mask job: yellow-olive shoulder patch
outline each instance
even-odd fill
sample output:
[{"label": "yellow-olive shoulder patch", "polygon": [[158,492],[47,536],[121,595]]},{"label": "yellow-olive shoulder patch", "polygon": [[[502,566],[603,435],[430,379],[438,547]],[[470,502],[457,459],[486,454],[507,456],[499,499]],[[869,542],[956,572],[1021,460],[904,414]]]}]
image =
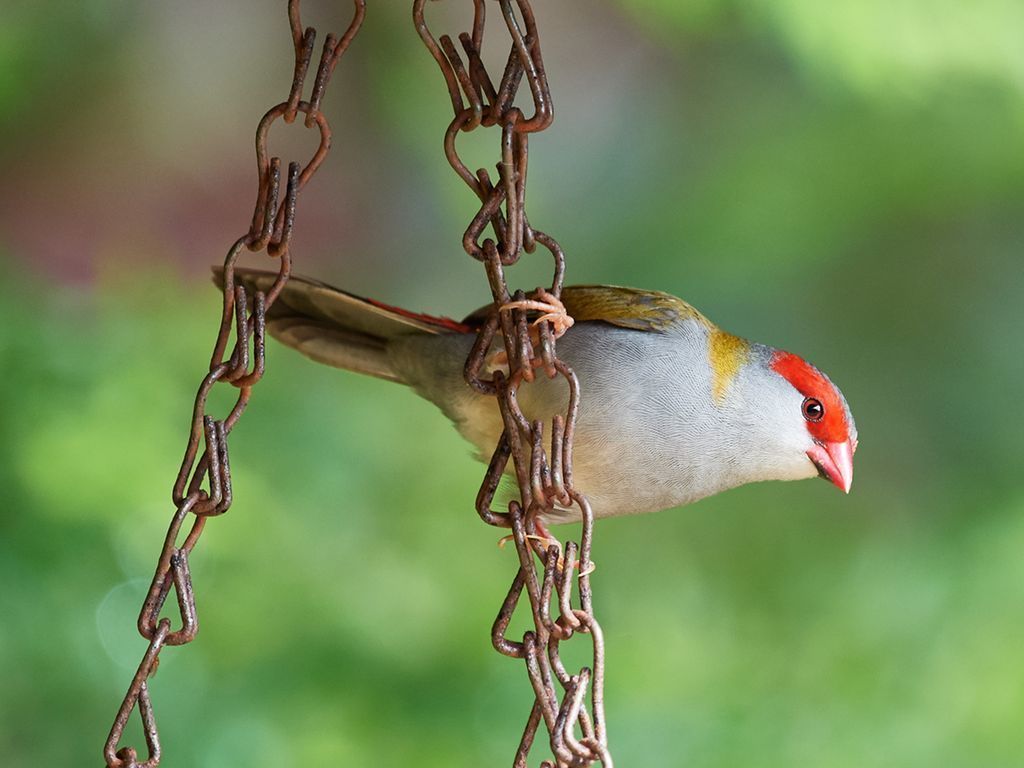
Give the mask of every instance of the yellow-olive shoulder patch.
[{"label": "yellow-olive shoulder patch", "polygon": [[663,331],[684,320],[695,319],[710,330],[714,328],[713,324],[691,305],[675,296],[661,292],[614,286],[584,285],[563,287],[561,298],[568,312],[577,322],[602,321],[621,327],[644,331]]},{"label": "yellow-olive shoulder patch", "polygon": [[712,394],[716,403],[721,403],[730,384],[734,380],[740,369],[749,360],[750,348],[750,343],[744,339],[716,328],[709,333],[708,340],[709,360],[712,372]]}]

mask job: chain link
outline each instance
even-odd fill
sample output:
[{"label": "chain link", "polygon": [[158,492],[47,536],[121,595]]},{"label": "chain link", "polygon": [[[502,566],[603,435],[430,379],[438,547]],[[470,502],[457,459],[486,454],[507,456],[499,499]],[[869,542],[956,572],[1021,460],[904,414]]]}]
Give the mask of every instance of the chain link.
[{"label": "chain link", "polygon": [[[492,643],[501,654],[524,660],[535,697],[514,762],[516,768],[524,767],[542,722],[547,731],[554,760],[541,761],[542,768],[577,768],[598,763],[611,768],[603,706],[604,648],[600,626],[594,617],[590,581],[594,513],[585,497],[572,482],[572,445],[581,389],[575,373],[556,354],[556,339],[572,322],[559,301],[565,268],[563,251],[553,237],[531,226],[525,211],[529,134],[544,130],[553,120],[552,100],[543,62],[535,16],[528,0],[497,0],[511,44],[507,62],[496,87],[481,58],[486,16],[485,0],[473,0],[472,30],[458,35],[465,59],[447,34],[435,39],[425,19],[425,0],[414,0],[414,26],[444,75],[454,115],[445,134],[444,149],[449,164],[479,199],[481,205],[463,235],[464,251],[484,264],[494,304],[465,365],[465,379],[476,391],[495,397],[505,426],[477,496],[477,511],[488,524],[511,528],[520,566],[492,627]],[[552,379],[563,378],[569,394],[567,411],[552,418],[549,450],[545,446],[542,421],[526,417],[518,403],[517,390],[534,380],[536,368]],[[456,149],[459,135],[483,127],[501,128],[497,184],[484,168],[472,173]],[[503,270],[519,260],[522,250],[532,254],[540,243],[554,261],[551,287],[527,293],[509,290]],[[579,507],[582,523],[581,544],[569,543],[563,556],[550,540],[540,518],[555,507]],[[593,665],[570,675],[560,657],[560,645],[577,634],[588,634],[592,640]],[[511,459],[521,497],[504,512],[492,510],[491,503]],[[505,634],[524,590],[528,597],[534,625],[518,642]],[[509,373],[495,372],[489,380],[481,377],[489,352],[500,334]],[[529,118],[515,102],[524,76],[534,105]],[[573,576],[577,582],[579,607],[572,606]],[[536,555],[543,565],[543,577],[538,577]],[[541,313],[531,326],[529,313]],[[589,690],[590,709],[583,704]],[[488,225],[494,237],[484,235]]]},{"label": "chain link", "polygon": [[[581,388],[573,370],[556,356],[556,339],[571,323],[559,301],[564,275],[564,253],[553,237],[530,226],[525,210],[529,134],[545,129],[553,119],[551,96],[543,64],[535,17],[528,0],[497,0],[512,46],[501,78],[496,87],[480,57],[485,25],[484,0],[473,0],[473,31],[459,35],[465,62],[448,35],[435,40],[424,19],[425,0],[413,0],[416,30],[442,70],[454,113],[443,143],[448,161],[481,202],[462,239],[465,251],[484,265],[495,306],[466,361],[465,378],[471,388],[496,398],[505,427],[478,493],[476,510],[487,523],[511,529],[520,565],[492,628],[492,644],[502,654],[524,660],[535,697],[513,765],[524,766],[542,722],[555,760],[542,760],[542,768],[575,768],[599,763],[610,768],[603,704],[604,648],[600,626],[594,617],[590,584],[593,514],[586,497],[572,485],[572,445]],[[326,38],[308,102],[301,99],[317,35],[313,28],[302,29],[299,0],[288,0],[288,19],[296,58],[289,98],[266,112],[255,132],[259,190],[250,228],[231,246],[224,262],[222,317],[209,368],[197,391],[185,454],[171,493],[175,509],[137,625],[149,645],[119,709],[103,751],[108,768],[156,768],[162,753],[148,686],[163,647],[191,643],[199,628],[188,559],[209,518],[225,513],[233,502],[227,437],[245,409],[253,387],[264,374],[265,315],[288,280],[291,266],[290,243],[299,193],[329,152],[332,131],[319,106],[335,66],[360,28],[365,12],[365,0],[354,0],[355,16],[341,39],[332,34]],[[567,411],[552,418],[550,448],[545,450],[542,421],[528,419],[518,404],[518,389],[534,380],[536,369],[564,380],[569,394]],[[277,118],[291,124],[302,112],[306,129],[317,128],[321,143],[308,163],[289,162],[284,198],[280,196],[281,162],[267,151],[269,130]],[[484,168],[471,173],[455,148],[458,135],[483,127],[501,128],[497,184]],[[533,254],[540,243],[555,262],[550,289],[509,292],[503,269],[518,262],[522,251]],[[244,249],[278,259],[278,274],[270,289],[250,297],[234,277],[235,264]],[[564,555],[550,541],[539,517],[556,506],[579,508],[582,521],[581,543],[568,542]],[[591,635],[594,664],[570,675],[560,658],[560,645],[577,634]],[[207,397],[219,381],[238,389],[237,401],[222,420],[206,414]],[[511,459],[521,496],[504,512],[491,510],[491,503]],[[519,642],[506,636],[508,624],[525,590],[535,626]],[[148,757],[140,762],[135,746],[118,747],[129,718],[137,707],[143,724]],[[510,373],[481,378],[486,358],[499,333]],[[159,617],[173,587],[181,625],[173,631],[171,619]],[[528,118],[515,102],[525,76],[535,112]],[[578,586],[578,608],[572,605],[574,575]],[[543,312],[531,327],[529,312]],[[544,572],[539,578],[535,556],[540,558]],[[589,690],[591,706],[583,705]]]},{"label": "chain link", "polygon": [[[223,279],[223,312],[209,368],[195,396],[190,431],[182,463],[173,485],[172,497],[175,510],[137,626],[149,645],[127,691],[103,749],[107,768],[155,768],[161,760],[160,741],[147,683],[158,667],[160,652],[167,646],[188,644],[195,638],[199,625],[188,560],[209,518],[225,513],[233,502],[227,437],[248,405],[252,389],[264,374],[265,315],[288,280],[291,266],[290,244],[299,193],[325,159],[331,144],[330,125],[319,107],[332,72],[363,22],[366,0],[354,0],[355,13],[343,37],[327,35],[308,102],[301,99],[317,35],[314,28],[302,28],[299,0],[288,0],[288,17],[295,54],[295,66],[288,99],[267,111],[256,131],[256,151],[259,180],[257,200],[249,230],[235,241],[225,257]],[[280,196],[281,159],[269,156],[268,139],[270,128],[279,117],[292,124],[299,113],[305,114],[304,127],[318,129],[321,143],[307,164],[289,162],[284,198]],[[238,257],[245,251],[265,253],[278,261],[278,275],[270,289],[250,297],[233,275]],[[217,383],[228,383],[238,390],[237,400],[225,418],[217,419],[206,413],[208,395]],[[140,761],[135,746],[118,747],[131,714],[138,707],[146,739],[147,759]],[[172,631],[170,618],[159,618],[172,588],[175,592],[181,627]],[[189,529],[182,542],[178,543],[183,527]]]}]

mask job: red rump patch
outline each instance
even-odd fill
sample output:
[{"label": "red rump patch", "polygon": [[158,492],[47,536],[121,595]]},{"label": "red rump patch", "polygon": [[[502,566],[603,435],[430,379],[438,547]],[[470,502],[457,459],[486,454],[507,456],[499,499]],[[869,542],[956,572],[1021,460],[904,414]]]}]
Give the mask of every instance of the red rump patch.
[{"label": "red rump patch", "polygon": [[457,333],[469,333],[473,331],[472,327],[444,316],[434,316],[415,312],[383,303],[372,299],[363,299],[368,303],[379,308],[413,320],[436,326]]},{"label": "red rump patch", "polygon": [[798,356],[789,352],[778,351],[773,356],[771,367],[788,381],[805,397],[813,397],[820,401],[824,408],[824,417],[818,422],[807,421],[807,429],[815,439],[825,442],[844,442],[849,439],[849,428],[846,417],[846,412],[841,396],[836,388],[821,372]]}]

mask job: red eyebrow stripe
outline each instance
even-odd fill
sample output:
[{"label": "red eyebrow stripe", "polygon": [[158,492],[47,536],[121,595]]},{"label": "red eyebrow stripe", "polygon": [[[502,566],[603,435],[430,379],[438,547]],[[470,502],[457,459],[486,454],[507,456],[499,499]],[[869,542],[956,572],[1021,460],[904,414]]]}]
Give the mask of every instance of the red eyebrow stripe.
[{"label": "red eyebrow stripe", "polygon": [[826,442],[844,442],[849,439],[849,428],[842,399],[834,385],[821,372],[798,356],[789,352],[777,351],[772,357],[771,368],[788,380],[804,397],[813,397],[821,401],[825,410],[825,417],[819,422],[807,422],[808,430],[814,438]]}]

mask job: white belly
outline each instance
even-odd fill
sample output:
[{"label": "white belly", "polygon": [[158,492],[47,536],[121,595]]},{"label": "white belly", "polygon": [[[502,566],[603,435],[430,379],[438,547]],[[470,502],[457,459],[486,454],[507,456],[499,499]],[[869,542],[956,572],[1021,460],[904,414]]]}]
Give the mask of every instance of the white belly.
[{"label": "white belly", "polygon": [[[745,482],[731,460],[727,426],[711,399],[706,335],[698,323],[686,323],[685,332],[645,333],[585,322],[570,331],[558,344],[560,356],[576,371],[581,383],[581,400],[574,445],[574,487],[587,496],[597,517],[641,513],[682,505]],[[404,376],[420,394],[439,405],[452,419],[463,436],[477,448],[483,461],[489,460],[503,428],[494,398],[477,395],[462,380],[462,365],[472,339],[440,335],[395,353]],[[563,379],[549,381],[539,374],[537,382],[521,385],[518,398],[527,419],[542,418],[548,431],[553,414],[565,411],[569,391]],[[579,519],[579,510],[570,510],[552,520]]]}]

